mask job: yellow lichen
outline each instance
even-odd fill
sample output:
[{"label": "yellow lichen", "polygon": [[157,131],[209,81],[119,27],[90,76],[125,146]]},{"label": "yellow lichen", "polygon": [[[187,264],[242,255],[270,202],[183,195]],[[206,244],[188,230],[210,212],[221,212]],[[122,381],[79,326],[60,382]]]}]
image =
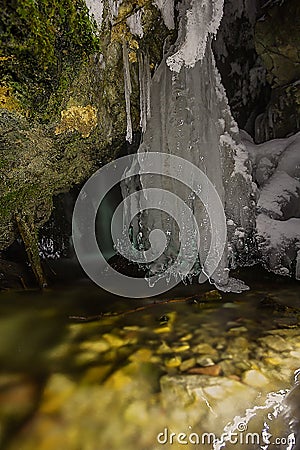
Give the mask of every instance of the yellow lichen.
[{"label": "yellow lichen", "polygon": [[13,59],[16,57],[12,56],[0,56],[0,62],[8,61]]},{"label": "yellow lichen", "polygon": [[129,52],[128,56],[129,62],[133,63],[137,62],[137,56],[135,52],[131,51],[132,52]]},{"label": "yellow lichen", "polygon": [[133,12],[134,6],[135,5],[131,4],[125,2],[119,6],[118,12],[118,16],[117,20],[123,20],[125,17],[125,19]]},{"label": "yellow lichen", "polygon": [[[128,44],[129,48],[133,50],[137,50],[139,48],[139,44],[137,40],[133,36],[130,31],[126,21],[135,11],[135,7],[137,6],[136,2],[125,2],[119,7],[117,19],[115,23],[112,28],[111,33],[111,42],[122,42],[125,40]],[[132,62],[135,62],[134,57]]]},{"label": "yellow lichen", "polygon": [[55,134],[57,135],[65,132],[69,132],[78,131],[82,136],[84,138],[88,137],[92,131],[97,125],[97,109],[90,105],[84,106],[72,106],[65,110],[61,112],[61,123],[56,127]]},{"label": "yellow lichen", "polygon": [[126,24],[124,23],[118,23],[112,27],[111,34],[111,42],[115,42],[122,41],[127,36],[128,32],[128,28]]},{"label": "yellow lichen", "polygon": [[10,87],[6,86],[0,86],[0,108],[4,108],[10,111],[18,111],[21,109],[19,103],[15,98]]},{"label": "yellow lichen", "polygon": [[131,38],[129,41],[129,47],[134,50],[139,49],[139,45],[136,39]]}]

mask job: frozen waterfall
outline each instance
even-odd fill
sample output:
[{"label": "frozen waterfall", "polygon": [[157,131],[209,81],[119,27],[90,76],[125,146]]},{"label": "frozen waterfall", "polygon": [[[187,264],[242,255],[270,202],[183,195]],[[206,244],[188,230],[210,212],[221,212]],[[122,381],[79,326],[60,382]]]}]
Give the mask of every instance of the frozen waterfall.
[{"label": "frozen waterfall", "polygon": [[[147,126],[137,155],[147,152],[161,152],[181,157],[197,166],[213,184],[223,204],[227,221],[227,240],[224,253],[217,268],[209,280],[222,290],[239,291],[243,289],[242,283],[229,277],[229,269],[239,264],[251,263],[253,257],[255,218],[255,192],[252,181],[250,163],[244,146],[239,139],[239,130],[231,115],[225,92],[215,65],[211,44],[213,36],[217,31],[222,16],[223,0],[184,0],[180,6],[180,21],[178,38],[174,48],[168,50],[156,71],[151,82],[151,110],[147,120]],[[191,274],[198,275],[200,281],[206,280],[205,260],[209,251],[214,225],[207,213],[207,205],[214,200],[209,194],[202,203],[195,193],[203,188],[197,179],[188,181],[194,185],[193,192],[173,177],[170,168],[166,166],[163,171],[169,176],[145,174],[133,177],[123,185],[124,197],[139,190],[141,194],[139,207],[140,213],[131,223],[132,239],[137,249],[144,252],[150,245],[148,237],[151,230],[160,229],[166,234],[166,249],[156,260],[149,263],[150,273],[163,276],[167,269],[169,274],[179,250],[182,239],[182,231],[174,219],[168,216],[158,205],[155,209],[144,191],[153,187],[170,191],[187,204],[195,217],[200,233],[200,246],[198,250],[198,259],[194,266]],[[195,237],[192,232],[187,239],[186,255],[195,245]],[[182,273],[178,273],[178,266],[174,264],[173,276],[182,278]],[[124,219],[126,223],[130,214],[127,208]],[[178,202],[178,215],[180,212],[180,202]],[[192,174],[186,173],[186,177],[190,178]],[[130,168],[125,175],[130,176]]]}]

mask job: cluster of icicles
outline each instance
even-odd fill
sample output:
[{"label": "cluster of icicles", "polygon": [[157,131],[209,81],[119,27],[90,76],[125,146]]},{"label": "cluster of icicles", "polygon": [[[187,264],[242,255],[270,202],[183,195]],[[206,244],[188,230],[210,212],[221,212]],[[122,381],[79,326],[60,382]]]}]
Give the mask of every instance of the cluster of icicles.
[{"label": "cluster of icicles", "polygon": [[[140,101],[140,125],[142,132],[142,140],[137,154],[159,152],[184,158],[202,171],[215,188],[228,220],[226,245],[222,254],[216,250],[215,258],[217,262],[215,271],[208,278],[205,264],[215,232],[214,223],[206,208],[215,199],[208,193],[201,205],[196,194],[204,188],[198,180],[193,180],[194,192],[187,191],[186,187],[171,179],[173,175],[165,165],[163,173],[168,177],[145,175],[124,180],[122,192],[129,195],[137,191],[146,191],[156,185],[162,191],[167,189],[188,204],[199,226],[200,244],[191,276],[199,276],[199,283],[208,279],[221,290],[239,292],[247,287],[242,282],[229,277],[229,266],[234,267],[239,261],[251,262],[251,241],[255,224],[254,212],[255,202],[247,153],[239,137],[239,130],[230,112],[226,95],[216,67],[210,43],[216,34],[223,14],[223,0],[184,0],[178,4],[179,16],[178,37],[174,46],[165,50],[163,59],[151,79],[148,55],[140,52],[138,56]],[[178,271],[178,267],[184,267],[184,259],[188,260],[195,245],[195,238],[191,236],[185,247],[182,262],[174,265],[180,246],[182,235],[189,226],[182,219],[182,229],[162,211],[147,211],[152,204],[145,194],[140,203],[140,213],[131,223],[132,238],[142,253],[149,244],[149,234],[154,230],[164,230],[168,245],[160,258],[148,265],[150,277],[154,275],[167,273],[184,281],[187,273]],[[127,122],[126,140],[131,143],[133,137],[130,99],[132,91],[129,56],[126,42],[123,42],[124,87]],[[174,28],[174,1],[158,0],[153,2],[160,10],[166,26]],[[141,9],[126,20],[132,34],[142,37]],[[86,0],[100,27],[104,10],[102,3]],[[112,22],[116,19],[121,1],[109,1],[109,12]],[[129,219],[125,209],[124,214],[124,229]]]}]

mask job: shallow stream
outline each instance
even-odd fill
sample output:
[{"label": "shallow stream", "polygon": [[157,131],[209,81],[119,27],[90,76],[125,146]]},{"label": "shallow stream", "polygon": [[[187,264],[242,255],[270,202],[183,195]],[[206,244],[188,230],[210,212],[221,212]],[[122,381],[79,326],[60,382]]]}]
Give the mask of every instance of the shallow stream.
[{"label": "shallow stream", "polygon": [[211,285],[181,286],[156,299],[132,300],[112,297],[86,281],[42,292],[34,291],[2,292],[0,296],[0,412],[2,449],[8,450],[146,450],[190,448],[219,449],[295,449],[300,396],[297,385],[293,390],[295,373],[300,366],[300,283],[273,276],[257,268],[237,274],[252,288],[242,294],[219,293]]}]

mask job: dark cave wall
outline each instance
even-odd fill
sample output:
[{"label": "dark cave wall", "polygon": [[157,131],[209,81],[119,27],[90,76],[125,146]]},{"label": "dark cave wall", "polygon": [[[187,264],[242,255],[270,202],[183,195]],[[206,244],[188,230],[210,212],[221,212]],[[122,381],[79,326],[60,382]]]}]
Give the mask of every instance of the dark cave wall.
[{"label": "dark cave wall", "polygon": [[232,112],[240,128],[244,129],[254,137],[257,143],[274,138],[282,138],[294,133],[299,130],[300,106],[300,83],[299,79],[300,63],[300,5],[298,0],[252,0],[225,0],[224,7],[224,14],[214,47],[216,60],[227,94]]}]

